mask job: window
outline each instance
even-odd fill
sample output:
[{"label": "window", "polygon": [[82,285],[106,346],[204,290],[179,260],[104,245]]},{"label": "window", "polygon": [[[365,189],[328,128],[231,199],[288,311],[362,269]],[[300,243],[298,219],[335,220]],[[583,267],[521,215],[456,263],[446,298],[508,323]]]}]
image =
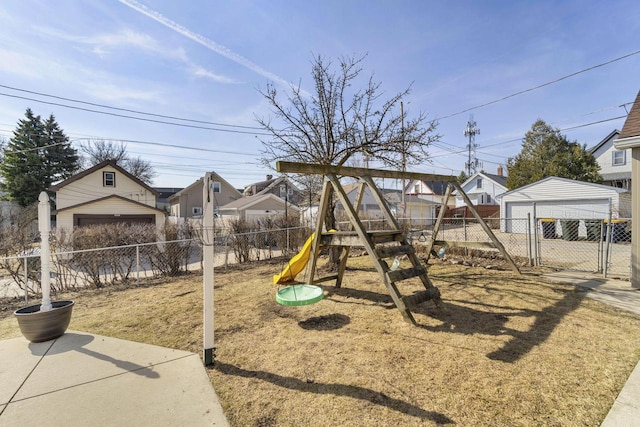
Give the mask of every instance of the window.
[{"label": "window", "polygon": [[282,198],[286,197],[286,185],[280,185],[280,189],[279,187],[280,193],[280,197]]},{"label": "window", "polygon": [[626,163],[626,158],[625,154],[626,154],[624,150],[616,150],[612,152],[612,165],[614,166],[618,166],[625,165]]},{"label": "window", "polygon": [[483,178],[477,178],[476,183],[476,188],[481,189],[483,184],[482,179]]},{"label": "window", "polygon": [[216,181],[214,181],[213,184],[213,192],[216,193],[220,193],[221,191],[221,183]]},{"label": "window", "polygon": [[192,207],[192,214],[195,215],[201,215],[203,211],[203,208],[201,207]]},{"label": "window", "polygon": [[106,187],[115,187],[115,172],[103,172],[103,186]]}]

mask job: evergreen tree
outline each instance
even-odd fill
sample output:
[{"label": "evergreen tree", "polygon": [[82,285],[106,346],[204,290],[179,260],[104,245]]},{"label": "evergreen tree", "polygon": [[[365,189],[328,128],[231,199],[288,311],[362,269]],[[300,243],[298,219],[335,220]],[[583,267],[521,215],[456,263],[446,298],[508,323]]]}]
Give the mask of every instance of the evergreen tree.
[{"label": "evergreen tree", "polygon": [[14,135],[3,148],[3,161],[0,165],[0,175],[3,179],[3,189],[8,193],[9,199],[13,200],[22,206],[26,206],[38,200],[39,193],[49,187],[52,183],[70,176],[79,168],[76,150],[72,148],[66,136],[57,124],[53,115],[44,123],[39,115],[34,115],[30,108],[25,111],[25,118],[18,121],[18,126],[14,131]]},{"label": "evergreen tree", "polygon": [[599,172],[599,167],[594,156],[586,151],[586,145],[581,145],[575,141],[569,141],[566,136],[561,134],[559,130],[548,125],[539,118],[532,126],[523,139],[521,152],[513,158],[509,158],[507,164],[508,168],[507,187],[512,190],[550,176],[562,177],[586,182],[601,183],[602,179]]},{"label": "evergreen tree", "polygon": [[75,174],[80,169],[80,158],[76,149],[71,146],[69,139],[64,133],[56,121],[52,113],[44,124],[47,145],[45,155],[45,161],[48,171],[49,185],[68,178]]}]

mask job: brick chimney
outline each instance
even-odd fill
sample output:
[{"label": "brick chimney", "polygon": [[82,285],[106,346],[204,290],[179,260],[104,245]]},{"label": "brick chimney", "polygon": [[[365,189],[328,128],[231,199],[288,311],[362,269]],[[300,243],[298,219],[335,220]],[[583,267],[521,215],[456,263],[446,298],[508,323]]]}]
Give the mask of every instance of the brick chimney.
[{"label": "brick chimney", "polygon": [[502,165],[498,165],[497,170],[497,175],[502,177],[503,175],[503,169]]}]

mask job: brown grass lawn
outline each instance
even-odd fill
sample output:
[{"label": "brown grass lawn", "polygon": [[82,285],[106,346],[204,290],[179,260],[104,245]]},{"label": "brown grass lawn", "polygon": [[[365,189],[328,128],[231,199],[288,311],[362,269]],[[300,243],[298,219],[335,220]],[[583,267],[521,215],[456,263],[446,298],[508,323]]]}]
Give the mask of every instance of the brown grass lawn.
[{"label": "brown grass lawn", "polygon": [[[519,277],[510,272],[438,263],[429,267],[430,277],[443,293],[443,310],[428,302],[415,311],[418,327],[405,323],[366,257],[352,259],[341,290],[326,286],[326,299],[314,305],[295,308],[277,305],[270,277],[283,265],[279,263],[244,266],[215,272],[216,365],[207,371],[228,417],[233,426],[421,426],[454,424],[461,426],[595,426],[602,421],[640,356],[640,318],[583,297],[573,287],[546,283],[531,271]],[[76,302],[70,329],[202,353],[202,277],[190,276],[150,286],[119,290],[84,291],[71,296]],[[21,335],[9,309],[0,312],[0,340]],[[414,284],[400,290],[407,293],[418,286]]]}]

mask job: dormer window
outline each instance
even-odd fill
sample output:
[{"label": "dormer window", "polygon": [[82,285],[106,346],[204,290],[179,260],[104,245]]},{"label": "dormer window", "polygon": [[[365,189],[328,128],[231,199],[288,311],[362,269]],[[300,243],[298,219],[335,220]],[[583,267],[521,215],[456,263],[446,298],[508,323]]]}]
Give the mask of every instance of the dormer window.
[{"label": "dormer window", "polygon": [[103,172],[103,186],[106,187],[115,187],[115,172]]}]

